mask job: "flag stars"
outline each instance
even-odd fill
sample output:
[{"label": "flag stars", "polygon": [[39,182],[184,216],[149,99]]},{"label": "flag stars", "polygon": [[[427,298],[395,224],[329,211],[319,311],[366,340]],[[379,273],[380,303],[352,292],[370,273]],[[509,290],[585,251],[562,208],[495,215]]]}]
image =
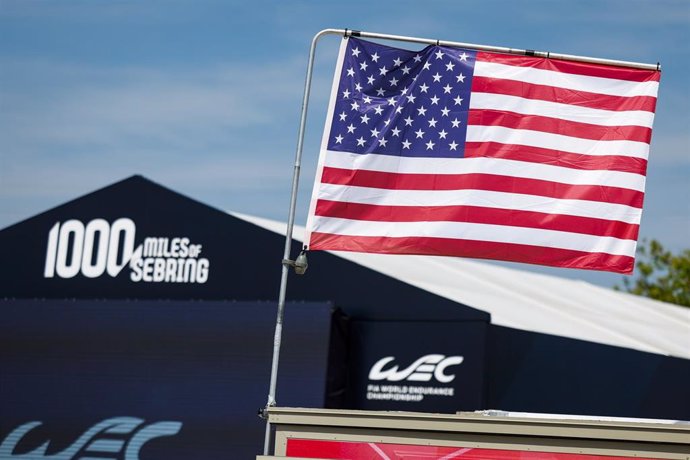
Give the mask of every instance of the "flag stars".
[{"label": "flag stars", "polygon": [[351,51],[353,56],[358,57],[359,57],[360,51],[358,48],[353,48]]},{"label": "flag stars", "polygon": [[467,62],[468,56],[464,51],[459,57],[462,62]]},{"label": "flag stars", "polygon": [[455,66],[452,61],[449,61],[446,65],[446,70],[449,71],[453,71]]},{"label": "flag stars", "polygon": [[351,123],[347,128],[348,133],[354,133],[354,132],[356,129],[356,127]]},{"label": "flag stars", "polygon": [[357,146],[364,146],[366,141],[365,140],[362,136],[356,140],[357,142]]},{"label": "flag stars", "polygon": [[397,86],[399,80],[394,77],[390,80],[389,81],[389,82],[391,86]]},{"label": "flag stars", "polygon": [[441,139],[446,139],[447,134],[449,134],[444,130],[440,130],[442,131],[438,132],[440,140]]},{"label": "flag stars", "polygon": [[466,77],[461,73],[460,74],[456,76],[457,82],[460,83],[464,83]]},{"label": "flag stars", "polygon": [[350,92],[347,88],[344,92],[343,90],[343,97],[344,99],[348,99],[351,93]]},{"label": "flag stars", "polygon": [[383,88],[379,88],[376,90],[377,96],[384,96],[385,94],[385,92]]},{"label": "flag stars", "polygon": [[359,118],[361,118],[361,123],[364,124],[368,124],[368,121],[371,119],[368,117],[369,116],[365,114]]},{"label": "flag stars", "polygon": [[356,100],[351,103],[351,110],[355,110],[355,111],[359,109],[359,105]]},{"label": "flag stars", "polygon": [[371,130],[370,129],[371,135],[371,137],[379,137],[377,136],[381,133],[375,128]]},{"label": "flag stars", "polygon": [[449,114],[450,110],[446,107],[448,106],[443,106],[445,107],[441,110],[442,116],[449,116]]},{"label": "flag stars", "polygon": [[444,54],[441,50],[438,50],[435,54],[437,60],[439,60],[443,58]]},{"label": "flag stars", "polygon": [[388,100],[388,104],[392,106],[395,105],[396,102],[394,98],[392,97],[391,96]]},{"label": "flag stars", "polygon": [[434,82],[440,82],[442,75],[437,72],[433,77]]},{"label": "flag stars", "polygon": [[376,106],[374,109],[376,115],[381,115],[383,113],[383,109],[379,106]]},{"label": "flag stars", "polygon": [[384,66],[379,69],[380,75],[384,76],[388,73],[388,69]]},{"label": "flag stars", "polygon": [[416,55],[415,55],[413,59],[415,63],[421,62],[421,58],[422,59],[420,55],[418,54]]},{"label": "flag stars", "polygon": [[458,128],[460,124],[460,120],[457,119],[457,116],[455,119],[451,121],[452,127],[454,128]]},{"label": "flag stars", "polygon": [[438,103],[440,99],[435,94],[432,98],[430,98],[432,106],[433,105],[438,105]]},{"label": "flag stars", "polygon": [[431,63],[429,62],[425,62],[423,66],[423,70],[429,70],[431,66]]},{"label": "flag stars", "polygon": [[425,116],[426,114],[427,109],[422,106],[417,109],[419,117],[420,116]]},{"label": "flag stars", "polygon": [[382,139],[378,139],[378,143],[383,147],[386,147],[387,145],[388,140],[384,139],[386,138],[380,138]]},{"label": "flag stars", "polygon": [[403,75],[408,75],[410,72],[411,68],[407,67],[409,66],[404,66],[401,70]]},{"label": "flag stars", "polygon": [[397,137],[399,137],[399,133],[402,131],[396,127],[395,126],[392,130],[392,136]]},{"label": "flag stars", "polygon": [[378,60],[380,56],[375,52],[372,56],[371,54],[371,58],[373,62],[378,62]]},{"label": "flag stars", "polygon": [[360,92],[362,91],[362,87],[360,83],[359,82],[355,84],[355,90]]},{"label": "flag stars", "polygon": [[375,77],[374,79],[373,75],[369,75],[371,76],[367,77],[367,82],[369,85],[373,85],[374,81],[375,83]]},{"label": "flag stars", "polygon": [[427,92],[429,88],[424,82],[421,86],[420,84],[420,91],[424,93],[428,93]]},{"label": "flag stars", "polygon": [[412,126],[413,120],[408,114],[408,117],[404,119],[405,125],[406,126]]},{"label": "flag stars", "polygon": [[455,105],[461,105],[463,100],[463,99],[458,96],[457,97],[453,99],[455,103]]},{"label": "flag stars", "polygon": [[419,130],[415,132],[416,138],[418,139],[423,137],[425,133],[425,132],[421,130],[421,127]]},{"label": "flag stars", "polygon": [[390,124],[391,120],[389,119],[388,119],[384,121],[384,124],[386,127]]},{"label": "flag stars", "polygon": [[350,67],[351,68],[347,69],[347,74],[349,77],[353,77],[355,75],[355,71],[354,68]]},{"label": "flag stars", "polygon": [[339,135],[335,137],[335,142],[338,144],[342,144],[343,138],[343,136]]},{"label": "flag stars", "polygon": [[416,98],[417,97],[411,94],[407,96],[408,100],[410,103],[414,103]]},{"label": "flag stars", "polygon": [[435,147],[435,142],[434,144],[431,140],[425,144],[427,150],[433,150],[434,145]]},{"label": "flag stars", "polygon": [[397,108],[396,106],[395,112],[396,114],[400,114],[402,112],[403,108],[403,106],[398,106]]},{"label": "flag stars", "polygon": [[407,139],[402,142],[402,148],[405,149],[410,149],[411,143]]},{"label": "flag stars", "polygon": [[339,114],[339,117],[340,121],[345,121],[347,117],[346,111],[345,113],[343,110],[343,112]]},{"label": "flag stars", "polygon": [[433,118],[429,120],[428,119],[429,127],[433,127],[435,128],[438,121]]},{"label": "flag stars", "polygon": [[452,89],[452,88],[448,83],[444,88],[443,86],[444,92],[444,94],[450,94]]},{"label": "flag stars", "polygon": [[454,141],[449,144],[450,151],[451,150],[456,151],[459,144],[458,144]]},{"label": "flag stars", "polygon": [[360,68],[362,71],[366,71],[366,70],[368,66],[369,65],[365,62],[367,61],[364,61],[360,63]]},{"label": "flag stars", "polygon": [[398,56],[393,62],[396,67],[399,67],[402,63],[403,62]]},{"label": "flag stars", "polygon": [[371,104],[372,100],[371,97],[367,96],[364,96],[362,100],[363,100],[363,102],[367,104]]}]

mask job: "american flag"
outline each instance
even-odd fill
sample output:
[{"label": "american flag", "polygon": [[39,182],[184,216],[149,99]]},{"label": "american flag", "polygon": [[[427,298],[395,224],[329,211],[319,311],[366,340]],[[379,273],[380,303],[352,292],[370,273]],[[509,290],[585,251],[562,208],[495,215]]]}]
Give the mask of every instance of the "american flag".
[{"label": "american flag", "polygon": [[350,37],[343,39],[335,74],[307,226],[309,249],[385,253],[460,256],[629,273],[633,270],[644,192],[646,168],[660,72],[534,57],[508,55],[431,45],[418,52],[398,49]]}]

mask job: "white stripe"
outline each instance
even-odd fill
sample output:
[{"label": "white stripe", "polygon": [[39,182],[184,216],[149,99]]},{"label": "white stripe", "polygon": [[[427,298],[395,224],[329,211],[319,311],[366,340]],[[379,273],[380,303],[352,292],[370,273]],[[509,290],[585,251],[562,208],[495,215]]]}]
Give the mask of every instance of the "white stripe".
[{"label": "white stripe", "polygon": [[596,156],[612,155],[648,159],[649,145],[641,142],[616,140],[600,141],[580,138],[545,132],[510,128],[499,126],[468,125],[467,129],[466,142],[493,142],[529,146],[580,154]]},{"label": "white stripe", "polygon": [[469,104],[470,109],[478,110],[479,109],[508,111],[528,115],[534,115],[602,126],[638,126],[652,128],[654,113],[645,111],[614,111],[533,99],[529,99],[516,96],[481,92],[472,92]]},{"label": "white stripe", "polygon": [[638,82],[610,78],[579,75],[556,71],[488,62],[478,60],[475,65],[474,76],[478,76],[513,80],[536,84],[609,95],[629,97],[634,96],[648,96],[657,97],[658,87],[658,81]]},{"label": "white stripe", "polygon": [[318,198],[327,200],[352,203],[387,206],[477,206],[491,208],[524,211],[602,219],[636,224],[640,223],[641,209],[625,205],[592,201],[566,199],[481,190],[394,190],[331,184],[320,184]]},{"label": "white stripe", "polygon": [[543,180],[575,185],[600,185],[624,188],[643,192],[645,187],[645,179],[643,175],[624,172],[603,170],[580,170],[529,162],[490,158],[434,158],[404,157],[375,154],[355,154],[347,152],[324,151],[321,157],[325,156],[324,165],[330,167],[357,170],[365,170],[409,174],[459,174],[482,173]]},{"label": "white stripe", "polygon": [[328,218],[316,216],[313,222],[314,226],[312,231],[347,236],[386,237],[430,237],[531,245],[588,252],[613,254],[633,257],[635,253],[636,241],[559,231],[485,224],[453,222],[383,222],[359,221],[336,218]]}]

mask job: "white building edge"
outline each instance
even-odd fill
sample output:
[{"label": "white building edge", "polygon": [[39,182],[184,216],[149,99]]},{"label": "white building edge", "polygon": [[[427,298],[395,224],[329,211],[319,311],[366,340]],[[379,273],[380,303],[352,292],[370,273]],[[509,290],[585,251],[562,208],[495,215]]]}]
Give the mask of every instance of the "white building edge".
[{"label": "white building edge", "polygon": [[[433,256],[387,255],[332,251],[335,255],[427,291],[468,306],[490,313],[492,324],[528,331],[549,334],[681,358],[690,359],[690,309],[601,287],[582,281],[561,278],[492,265],[469,259]],[[286,233],[286,223],[238,213],[230,213],[236,217],[282,235]],[[295,226],[293,236],[297,241],[304,241],[305,227]]]}]

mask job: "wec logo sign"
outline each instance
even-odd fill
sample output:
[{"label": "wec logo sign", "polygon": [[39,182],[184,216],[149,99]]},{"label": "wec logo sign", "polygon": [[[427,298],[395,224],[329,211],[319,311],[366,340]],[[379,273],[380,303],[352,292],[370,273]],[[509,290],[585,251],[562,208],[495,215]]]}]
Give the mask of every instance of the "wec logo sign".
[{"label": "wec logo sign", "polygon": [[447,383],[452,382],[455,378],[454,374],[446,374],[445,372],[448,367],[461,364],[464,360],[464,356],[448,356],[437,354],[429,354],[421,357],[405,369],[400,370],[397,364],[387,369],[383,369],[396,359],[392,356],[384,357],[375,363],[370,370],[369,375],[369,380],[377,381],[384,380],[395,382],[404,380],[422,382],[428,382],[433,378],[442,383]]}]

